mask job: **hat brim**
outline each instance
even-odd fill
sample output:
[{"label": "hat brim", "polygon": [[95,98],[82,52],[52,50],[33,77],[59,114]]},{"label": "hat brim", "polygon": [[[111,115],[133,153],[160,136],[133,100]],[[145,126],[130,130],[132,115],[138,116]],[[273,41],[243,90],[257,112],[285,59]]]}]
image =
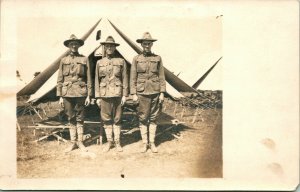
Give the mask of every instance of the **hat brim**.
[{"label": "hat brim", "polygon": [[154,42],[158,40],[156,39],[137,39],[136,42],[138,43],[142,43],[144,41],[149,41]]},{"label": "hat brim", "polygon": [[107,42],[102,42],[99,44],[104,45],[109,44],[117,46],[121,45],[117,43]]},{"label": "hat brim", "polygon": [[81,47],[82,46],[84,45],[84,41],[80,39],[76,39],[72,40],[73,39],[64,41],[64,44],[67,48],[69,44],[69,43],[73,41],[75,41],[79,43]]}]

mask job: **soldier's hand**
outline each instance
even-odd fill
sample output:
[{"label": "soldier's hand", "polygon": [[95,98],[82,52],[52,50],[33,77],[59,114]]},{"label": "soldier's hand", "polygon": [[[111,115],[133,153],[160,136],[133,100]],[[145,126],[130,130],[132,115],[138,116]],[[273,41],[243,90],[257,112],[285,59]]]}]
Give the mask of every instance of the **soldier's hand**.
[{"label": "soldier's hand", "polygon": [[88,106],[90,103],[90,97],[88,95],[85,101],[85,106]]},{"label": "soldier's hand", "polygon": [[126,101],[126,97],[124,95],[121,100],[121,106],[123,106],[124,105]]},{"label": "soldier's hand", "polygon": [[164,93],[160,93],[159,99],[159,103],[162,104],[164,100]]},{"label": "soldier's hand", "polygon": [[62,97],[60,97],[59,101],[59,105],[62,107],[64,107],[64,102]]},{"label": "soldier's hand", "polygon": [[134,102],[138,102],[138,97],[135,93],[132,97],[133,101]]},{"label": "soldier's hand", "polygon": [[96,102],[99,108],[100,108],[101,104],[101,99],[97,99]]}]

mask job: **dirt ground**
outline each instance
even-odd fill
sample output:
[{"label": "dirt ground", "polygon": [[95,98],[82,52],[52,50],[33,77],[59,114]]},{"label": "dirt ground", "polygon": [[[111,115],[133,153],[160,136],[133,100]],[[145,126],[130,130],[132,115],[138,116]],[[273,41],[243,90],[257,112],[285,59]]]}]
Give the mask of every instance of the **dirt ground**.
[{"label": "dirt ground", "polygon": [[[35,142],[33,141],[47,132],[26,127],[33,124],[30,114],[17,117],[22,131],[17,131],[17,174],[18,178],[90,178],[94,177],[123,178],[159,177],[164,178],[222,178],[222,109],[198,109],[198,114],[194,116],[196,109],[177,105],[168,99],[163,106],[163,113],[160,119],[162,123],[158,126],[156,141],[159,153],[155,154],[149,150],[145,153],[140,153],[141,139],[138,130],[130,134],[121,134],[121,141],[123,148],[123,153],[117,153],[114,147],[107,153],[103,153],[102,148],[107,144],[98,145],[95,140],[86,144],[89,151],[85,153],[75,150],[68,154],[64,154],[64,150],[69,144],[58,140],[54,136],[42,141]],[[123,133],[137,126],[130,121],[133,117],[129,115],[124,121]],[[94,136],[98,134],[100,128],[94,125],[85,125],[91,129],[85,129],[85,133]],[[57,103],[52,103],[48,109],[47,107],[45,112],[54,114],[58,112]],[[169,119],[176,118],[184,123],[165,130],[171,126]],[[40,120],[38,116],[35,114],[33,118],[35,122]],[[67,133],[60,134],[66,139],[69,139]]]}]

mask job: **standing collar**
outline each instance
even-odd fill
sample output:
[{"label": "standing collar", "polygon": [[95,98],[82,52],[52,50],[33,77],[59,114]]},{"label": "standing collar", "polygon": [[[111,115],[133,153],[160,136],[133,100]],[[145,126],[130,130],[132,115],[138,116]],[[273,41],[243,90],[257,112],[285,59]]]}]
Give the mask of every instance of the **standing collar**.
[{"label": "standing collar", "polygon": [[70,54],[68,54],[72,57],[81,55],[77,52],[73,53],[74,52],[70,52]]},{"label": "standing collar", "polygon": [[154,54],[151,52],[143,52],[143,56],[147,57],[148,56],[152,56]]}]

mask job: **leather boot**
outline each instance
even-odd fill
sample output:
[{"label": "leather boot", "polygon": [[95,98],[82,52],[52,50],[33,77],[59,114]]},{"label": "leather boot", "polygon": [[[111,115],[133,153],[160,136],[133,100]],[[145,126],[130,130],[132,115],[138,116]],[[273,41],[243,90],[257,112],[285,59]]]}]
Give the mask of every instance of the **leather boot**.
[{"label": "leather boot", "polygon": [[76,143],[76,127],[73,125],[68,125],[72,127],[70,128],[69,129],[70,135],[71,145],[66,149],[65,150],[65,151],[63,152],[68,153],[72,151],[78,147]]},{"label": "leather boot", "polygon": [[148,143],[147,130],[147,126],[140,123],[140,130],[142,141],[143,144],[140,152],[143,153],[147,151]]},{"label": "leather boot", "polygon": [[122,152],[123,150],[120,144],[120,139],[121,127],[117,125],[114,125],[113,128],[114,136],[115,146],[118,152]]},{"label": "leather boot", "polygon": [[150,148],[153,153],[157,153],[158,151],[154,143],[155,142],[155,138],[156,134],[157,125],[153,123],[150,123],[149,128],[149,134]]},{"label": "leather boot", "polygon": [[86,147],[84,146],[83,141],[83,123],[81,122],[77,122],[77,128],[78,140],[77,144],[80,150],[84,152],[87,152],[88,151]]},{"label": "leather boot", "polygon": [[103,126],[104,128],[107,140],[107,145],[103,148],[103,152],[108,152],[112,146],[112,125],[105,125]]}]

